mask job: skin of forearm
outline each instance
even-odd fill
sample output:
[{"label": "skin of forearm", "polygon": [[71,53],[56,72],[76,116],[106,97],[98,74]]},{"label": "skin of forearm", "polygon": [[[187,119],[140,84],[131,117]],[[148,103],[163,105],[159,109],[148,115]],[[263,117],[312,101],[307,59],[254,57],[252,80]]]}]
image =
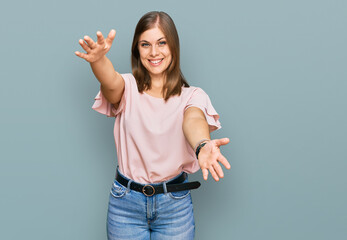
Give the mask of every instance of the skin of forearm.
[{"label": "skin of forearm", "polygon": [[93,72],[95,76],[101,84],[104,89],[113,90],[117,87],[117,82],[121,77],[119,73],[115,71],[115,70],[110,60],[105,56],[102,57],[102,58],[94,62],[90,63]]},{"label": "skin of forearm", "polygon": [[211,139],[210,137],[209,128],[208,124],[205,119],[199,118],[190,118],[188,119],[184,119],[183,126],[183,131],[186,138],[192,148],[193,149],[200,140],[205,139]]}]

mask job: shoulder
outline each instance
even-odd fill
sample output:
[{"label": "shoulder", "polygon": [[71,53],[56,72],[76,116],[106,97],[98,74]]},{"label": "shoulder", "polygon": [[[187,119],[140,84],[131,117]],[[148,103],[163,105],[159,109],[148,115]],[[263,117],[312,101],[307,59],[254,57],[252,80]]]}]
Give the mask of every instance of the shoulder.
[{"label": "shoulder", "polygon": [[182,87],[182,92],[190,93],[191,94],[197,91],[203,91],[200,87],[192,86],[188,87]]},{"label": "shoulder", "polygon": [[134,90],[138,88],[137,86],[137,82],[135,78],[132,73],[122,73],[121,75],[125,83],[125,88],[132,89]]},{"label": "shoulder", "polygon": [[207,94],[202,88],[194,86],[189,86],[191,87],[185,87],[181,88],[184,90],[181,92],[185,92],[185,94],[189,96],[191,99],[191,97],[200,96],[206,96]]},{"label": "shoulder", "polygon": [[135,82],[133,81],[137,82],[136,81],[132,73],[124,73],[120,75],[123,77],[123,78],[125,82]]}]

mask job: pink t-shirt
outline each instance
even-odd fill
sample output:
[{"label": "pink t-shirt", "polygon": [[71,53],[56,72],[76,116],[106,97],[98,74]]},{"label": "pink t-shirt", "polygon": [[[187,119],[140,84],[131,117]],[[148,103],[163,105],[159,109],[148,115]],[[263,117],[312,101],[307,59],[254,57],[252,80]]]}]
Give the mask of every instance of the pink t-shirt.
[{"label": "pink t-shirt", "polygon": [[175,95],[169,99],[167,103],[161,98],[154,97],[146,93],[139,94],[136,81],[132,74],[122,74],[125,84],[125,90],[118,108],[117,109],[109,102],[105,98],[100,90],[95,98],[95,101],[92,107],[96,111],[109,117],[116,117],[114,128],[114,135],[119,167],[120,172],[129,178],[140,183],[156,183],[164,181],[174,177],[184,171],[188,173],[194,173],[200,168],[193,149],[189,144],[184,135],[182,128],[184,112],[187,108],[194,106],[199,108],[204,112],[209,126],[210,132],[222,128],[219,120],[219,116],[212,105],[209,96],[200,88],[191,86],[189,87],[182,87],[182,91],[180,96]]}]

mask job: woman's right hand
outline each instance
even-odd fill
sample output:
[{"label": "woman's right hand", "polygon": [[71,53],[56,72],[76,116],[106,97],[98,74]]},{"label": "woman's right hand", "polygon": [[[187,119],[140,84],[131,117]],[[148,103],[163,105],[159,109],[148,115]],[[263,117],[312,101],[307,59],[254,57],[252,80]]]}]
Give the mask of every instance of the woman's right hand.
[{"label": "woman's right hand", "polygon": [[81,46],[86,52],[87,53],[82,53],[78,51],[75,52],[76,55],[81,58],[85,59],[86,61],[91,63],[96,61],[100,59],[110,50],[111,46],[116,34],[116,32],[113,28],[109,33],[107,38],[105,39],[100,31],[97,32],[97,42],[95,42],[88,36],[84,36],[84,41],[80,38],[79,43]]}]

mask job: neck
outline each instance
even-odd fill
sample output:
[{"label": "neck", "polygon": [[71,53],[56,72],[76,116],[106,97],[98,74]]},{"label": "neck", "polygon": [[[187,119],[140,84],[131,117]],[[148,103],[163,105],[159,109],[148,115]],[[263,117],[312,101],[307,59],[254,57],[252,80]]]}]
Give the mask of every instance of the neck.
[{"label": "neck", "polygon": [[151,82],[152,88],[162,88],[165,83],[165,78],[162,76],[151,76]]}]

